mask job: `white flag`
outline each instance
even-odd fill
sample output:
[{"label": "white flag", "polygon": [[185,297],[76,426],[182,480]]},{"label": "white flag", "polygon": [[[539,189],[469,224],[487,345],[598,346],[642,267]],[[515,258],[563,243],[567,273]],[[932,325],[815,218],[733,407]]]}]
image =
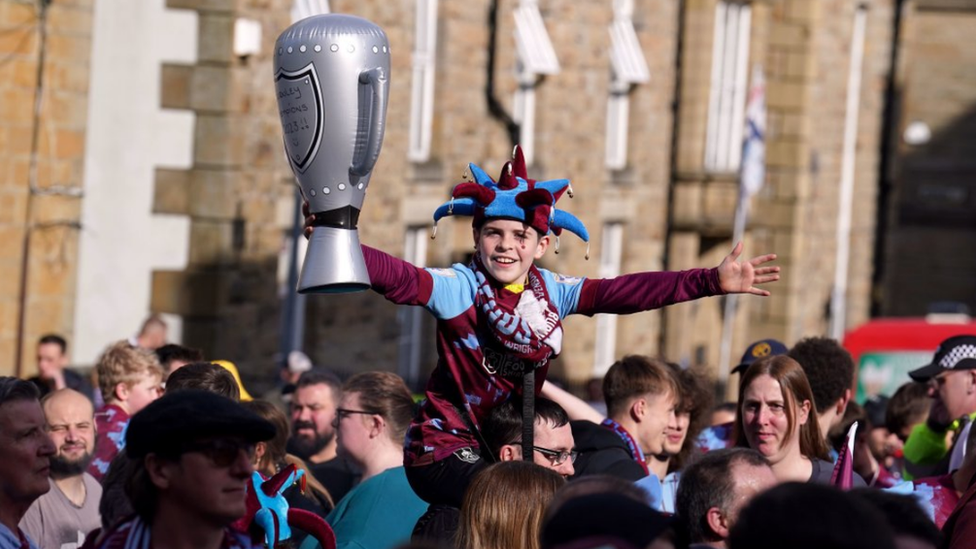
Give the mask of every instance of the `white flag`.
[{"label": "white flag", "polygon": [[745,133],[743,144],[743,160],[741,166],[741,191],[745,198],[755,194],[763,187],[765,174],[765,143],[766,121],[765,82],[761,66],[756,65],[753,70],[751,86],[749,92],[746,110]]}]

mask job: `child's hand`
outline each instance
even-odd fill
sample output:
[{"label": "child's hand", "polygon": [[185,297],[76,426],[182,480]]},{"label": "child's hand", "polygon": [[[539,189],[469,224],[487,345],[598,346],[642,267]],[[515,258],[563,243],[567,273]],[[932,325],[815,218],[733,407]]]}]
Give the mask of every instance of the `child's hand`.
[{"label": "child's hand", "polygon": [[726,256],[718,267],[719,281],[721,289],[727,293],[747,293],[762,296],[769,296],[771,292],[758,288],[754,285],[772,282],[779,280],[780,267],[776,266],[759,267],[763,264],[777,259],[775,254],[762,255],[739,263],[738,258],[742,251],[743,245],[739,241],[728,256]]},{"label": "child's hand", "polygon": [[306,239],[310,238],[313,230],[313,223],[315,219],[315,215],[310,213],[310,209],[308,201],[303,199],[302,208],[302,212],[305,218],[304,223],[304,228],[303,232]]}]

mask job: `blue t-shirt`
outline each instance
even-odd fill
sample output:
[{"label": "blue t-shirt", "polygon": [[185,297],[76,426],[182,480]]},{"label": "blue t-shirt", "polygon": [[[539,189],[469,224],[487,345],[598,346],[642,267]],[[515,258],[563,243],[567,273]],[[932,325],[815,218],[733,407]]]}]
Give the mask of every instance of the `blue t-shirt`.
[{"label": "blue t-shirt", "polygon": [[[417,496],[409,485],[402,466],[389,469],[361,483],[344,497],[326,518],[336,535],[337,549],[390,549],[409,540],[416,522],[427,511],[427,504]],[[300,549],[322,549],[314,538],[308,537]]]},{"label": "blue t-shirt", "polygon": [[[0,524],[0,549],[22,549],[24,546],[18,533],[19,532],[14,532],[2,524]],[[37,547],[33,541],[25,533],[24,536],[30,549],[37,549]]]}]

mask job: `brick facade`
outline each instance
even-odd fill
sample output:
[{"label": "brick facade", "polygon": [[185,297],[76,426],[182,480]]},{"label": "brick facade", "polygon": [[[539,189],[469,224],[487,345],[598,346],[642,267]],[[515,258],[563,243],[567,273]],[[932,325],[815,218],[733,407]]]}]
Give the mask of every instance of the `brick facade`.
[{"label": "brick facade", "polygon": [[0,120],[0,298],[0,375],[34,375],[35,341],[46,332],[72,333],[86,120],[92,7],[92,0],[68,0],[53,3],[42,12],[41,4],[6,1],[0,2]]}]

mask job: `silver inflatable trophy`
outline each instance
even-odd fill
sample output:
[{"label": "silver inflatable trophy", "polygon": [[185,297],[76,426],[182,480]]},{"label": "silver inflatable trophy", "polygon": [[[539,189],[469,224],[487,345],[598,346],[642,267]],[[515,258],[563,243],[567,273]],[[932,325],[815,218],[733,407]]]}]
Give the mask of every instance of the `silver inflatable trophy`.
[{"label": "silver inflatable trophy", "polygon": [[274,55],[275,82],[284,138],[284,148],[303,195],[316,219],[298,284],[298,293],[339,293],[366,289],[371,286],[358,239],[357,222],[372,170],[380,152],[384,136],[390,66],[389,44],[383,29],[364,19],[350,15],[329,14],[310,17],[293,24],[277,38]]}]

